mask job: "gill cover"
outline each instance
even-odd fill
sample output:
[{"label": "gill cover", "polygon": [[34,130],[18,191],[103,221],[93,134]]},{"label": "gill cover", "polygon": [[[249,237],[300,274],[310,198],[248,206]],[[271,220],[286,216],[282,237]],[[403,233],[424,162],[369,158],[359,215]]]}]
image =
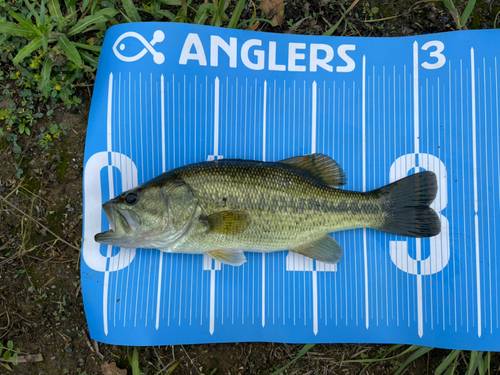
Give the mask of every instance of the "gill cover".
[{"label": "gill cover", "polygon": [[181,180],[168,185],[164,188],[163,193],[168,212],[168,224],[166,236],[169,240],[166,247],[169,247],[173,245],[188,231],[192,224],[194,216],[197,210],[198,203],[198,199],[191,187]]}]

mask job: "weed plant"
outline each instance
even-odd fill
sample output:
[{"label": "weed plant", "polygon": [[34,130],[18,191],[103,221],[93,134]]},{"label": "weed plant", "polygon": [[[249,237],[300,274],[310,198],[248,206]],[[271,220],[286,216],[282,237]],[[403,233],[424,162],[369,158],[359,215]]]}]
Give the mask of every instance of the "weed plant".
[{"label": "weed plant", "polygon": [[15,366],[16,365],[18,364],[18,355],[22,353],[19,349],[14,349],[14,345],[12,341],[8,341],[6,346],[4,346],[1,342],[0,345],[0,356],[3,360],[4,361],[0,361],[0,366],[10,371],[12,371],[12,369],[9,364],[9,363]]}]

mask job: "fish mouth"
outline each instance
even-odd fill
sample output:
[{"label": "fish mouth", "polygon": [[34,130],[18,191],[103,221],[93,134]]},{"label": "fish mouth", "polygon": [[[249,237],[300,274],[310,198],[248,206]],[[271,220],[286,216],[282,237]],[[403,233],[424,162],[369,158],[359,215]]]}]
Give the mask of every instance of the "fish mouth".
[{"label": "fish mouth", "polygon": [[128,235],[134,234],[139,225],[139,221],[138,217],[135,213],[128,210],[124,210],[117,207],[110,202],[103,203],[103,208],[110,225],[110,230],[96,234],[94,238],[96,242],[107,244],[116,244],[119,240]]}]

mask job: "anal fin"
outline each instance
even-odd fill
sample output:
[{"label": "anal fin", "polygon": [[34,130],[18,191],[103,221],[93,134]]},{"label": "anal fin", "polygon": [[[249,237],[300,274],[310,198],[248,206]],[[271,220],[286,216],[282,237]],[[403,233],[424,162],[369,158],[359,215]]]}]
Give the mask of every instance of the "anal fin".
[{"label": "anal fin", "polygon": [[238,250],[227,249],[223,250],[213,250],[206,253],[215,260],[220,262],[226,264],[234,266],[239,266],[245,263],[247,260],[242,250]]},{"label": "anal fin", "polygon": [[319,261],[326,263],[336,264],[341,260],[343,255],[343,251],[340,245],[332,238],[327,234],[318,240],[314,241],[293,249],[289,249],[292,251]]}]

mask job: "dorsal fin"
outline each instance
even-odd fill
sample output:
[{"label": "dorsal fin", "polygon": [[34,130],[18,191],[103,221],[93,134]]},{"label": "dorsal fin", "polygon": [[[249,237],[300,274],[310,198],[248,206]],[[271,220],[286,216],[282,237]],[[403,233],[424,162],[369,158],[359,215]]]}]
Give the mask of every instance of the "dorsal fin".
[{"label": "dorsal fin", "polygon": [[294,157],[279,161],[278,163],[284,164],[293,167],[311,175],[320,180],[327,185],[333,187],[338,187],[344,185],[346,182],[346,177],[345,173],[338,163],[330,157],[325,154],[314,154]]}]

